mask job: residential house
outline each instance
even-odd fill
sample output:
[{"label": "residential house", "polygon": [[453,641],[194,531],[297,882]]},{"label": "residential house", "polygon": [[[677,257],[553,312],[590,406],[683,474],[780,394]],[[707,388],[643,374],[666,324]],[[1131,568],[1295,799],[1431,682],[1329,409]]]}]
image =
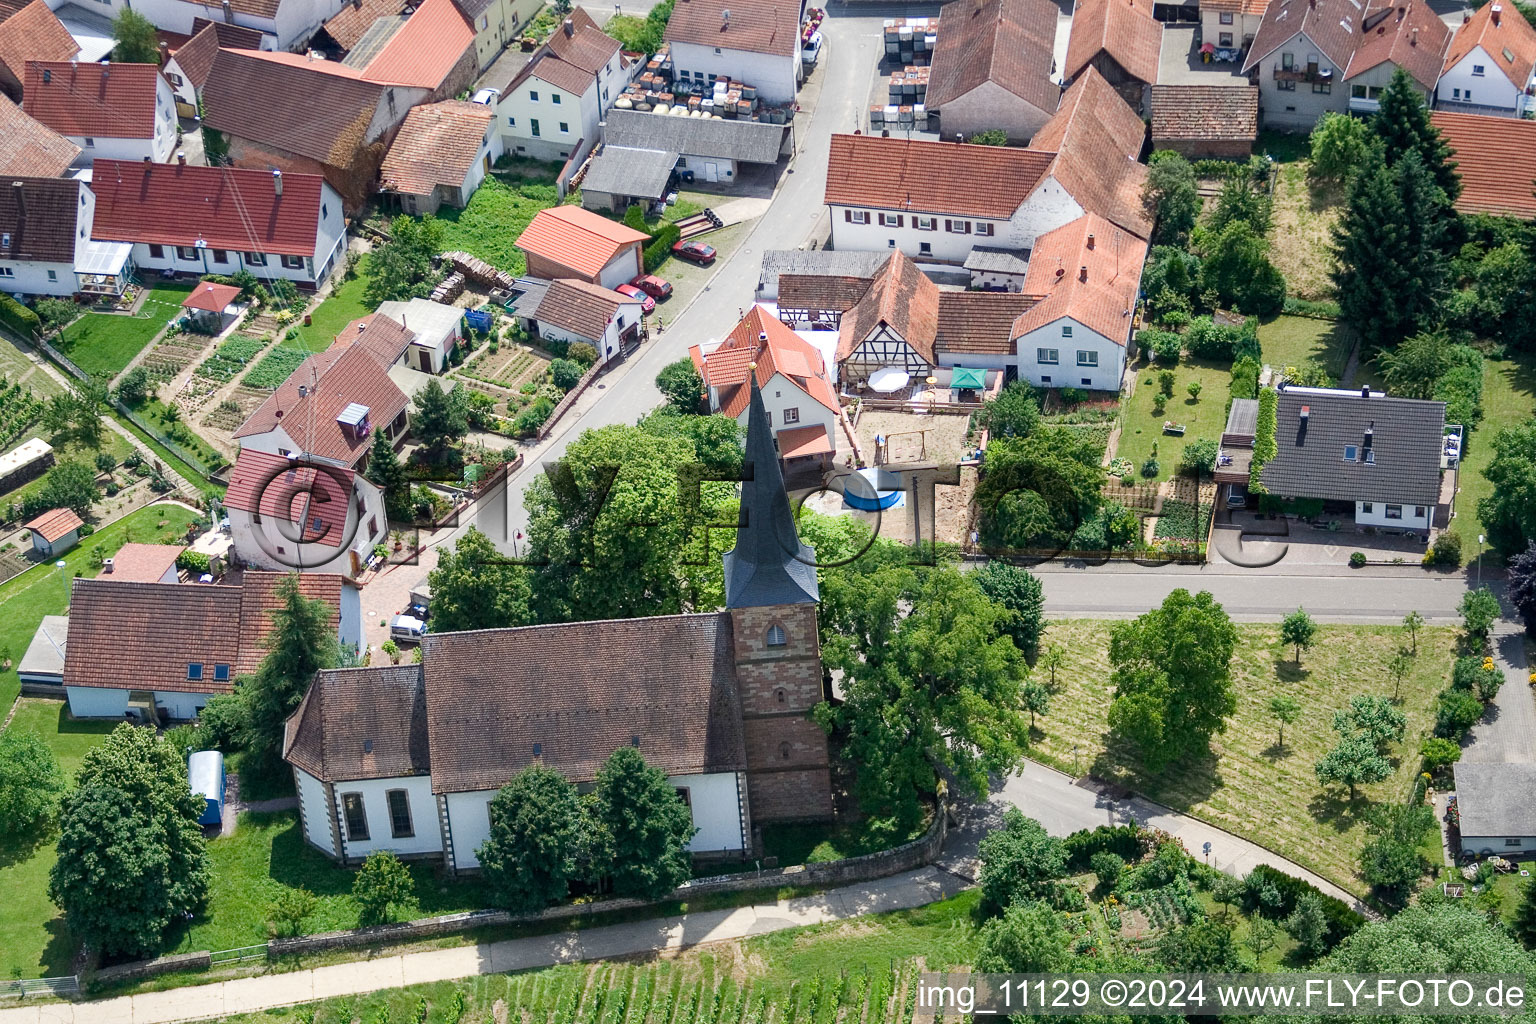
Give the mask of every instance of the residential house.
[{"label": "residential house", "polygon": [[0,185],[0,291],[23,295],[69,296],[83,290],[76,272],[77,266],[83,266],[91,249],[90,237],[95,197],[85,182],[72,178],[13,177]]},{"label": "residential house", "polygon": [[23,524],[23,529],[30,531],[33,551],[43,558],[51,559],[63,554],[78,544],[84,524],[79,515],[67,507],[50,510]]},{"label": "residential house", "polygon": [[1368,3],[1363,9],[1358,0],[1271,0],[1242,70],[1258,81],[1264,125],[1285,129],[1309,130],[1325,112],[1373,113],[1379,105],[1379,96],[1398,67],[1405,69],[1427,101],[1432,96],[1451,33],[1426,2]]},{"label": "residential house", "polygon": [[499,91],[494,105],[502,147],[510,154],[544,160],[571,161],[573,167],[580,164],[600,139],[603,116],[629,80],[629,67],[621,53],[619,41],[603,33],[583,8],[575,7],[545,43],[508,80],[492,83]]},{"label": "residential house", "polygon": [[515,280],[511,310],[523,327],[533,336],[568,343],[586,342],[594,347],[600,364],[619,356],[640,342],[643,325],[643,307],[641,301],[588,281],[560,278],[550,281],[525,276]]},{"label": "residential house", "polygon": [[269,47],[271,38],[254,29],[223,22],[207,21],[184,43],[166,55],[163,65],[165,76],[173,88],[177,112],[182,118],[199,116],[202,91],[210,73],[216,53],[220,48],[257,50]]},{"label": "residential house", "polygon": [[172,88],[158,67],[152,64],[81,64],[65,61],[27,61],[22,106],[27,114],[83,149],[80,162],[88,167],[97,159],[117,159],[160,162],[169,160],[175,151],[179,131]]},{"label": "residential house", "polygon": [[308,358],[233,434],[241,447],[224,501],[230,520],[236,557],[248,564],[286,571],[360,573],[389,528],[382,491],[363,476],[377,429],[399,448],[406,432],[409,400],[389,373],[410,341],[405,330],[385,317],[376,316],[359,327],[357,321],[329,348]]},{"label": "residential house", "polygon": [[862,296],[868,282],[888,261],[889,255],[885,252],[847,251],[824,248],[811,250],[769,250],[763,253],[759,279],[755,292],[755,302],[778,303],[782,315],[785,303],[780,301],[782,280],[829,276],[844,278],[856,283],[863,282],[848,304]]},{"label": "residential house", "polygon": [[1455,486],[1442,487],[1447,430],[1444,402],[1391,397],[1369,389],[1347,390],[1284,386],[1279,392],[1276,435],[1278,454],[1261,468],[1260,480],[1268,493],[1281,498],[1323,499],[1327,511],[1352,512],[1355,525],[1422,533],[1447,524]]},{"label": "residential house", "polygon": [[[824,202],[831,207],[833,248],[840,250],[897,249],[922,262],[963,265],[976,246],[1026,253],[1040,236],[1092,211],[1145,239],[1152,228],[1139,199],[1148,169],[1137,161],[1145,142],[1145,124],[1092,67],[1067,90],[1059,110],[1024,149],[856,135],[833,135]],[[973,186],[978,180],[989,183],[984,190]]]},{"label": "residential house", "polygon": [[500,152],[500,138],[496,135],[493,110],[484,105],[454,99],[415,107],[406,116],[380,168],[380,191],[398,201],[404,213],[432,215],[444,203],[463,209]]},{"label": "residential house", "polygon": [[1461,193],[1454,205],[1459,212],[1466,214],[1484,213],[1529,220],[1536,217],[1536,198],[1531,180],[1512,169],[1536,167],[1536,123],[1526,119],[1439,111],[1431,113],[1431,121],[1451,150],[1461,182]]},{"label": "residential house", "polygon": [[109,20],[122,10],[130,7],[146,17],[164,32],[187,37],[194,35],[208,22],[220,22],[261,32],[263,39],[260,48],[282,51],[299,51],[326,21],[339,11],[344,0],[97,0],[102,6],[101,15]]},{"label": "residential house", "polygon": [[752,393],[749,376],[761,393],[768,427],[772,429],[787,474],[794,477],[807,470],[818,471],[829,467],[839,446],[840,405],[821,352],[761,305],[754,305],[723,340],[689,347],[689,356],[704,382],[710,412],[730,417],[745,425],[749,417]]},{"label": "residential house", "polygon": [[1207,158],[1247,159],[1258,134],[1259,90],[1255,86],[1157,85],[1150,90],[1151,136],[1153,149],[1170,149],[1192,160]]},{"label": "residential house", "polygon": [[28,61],[69,61],[79,54],[80,46],[44,0],[33,0],[13,15],[0,21],[0,92],[17,102],[22,100],[26,74],[25,66]]},{"label": "residential house", "polygon": [[[891,366],[907,372],[912,379],[925,379],[938,364],[934,343],[938,332],[939,289],[899,248],[870,282],[863,295],[838,318],[838,342],[835,358],[843,386],[856,385],[880,370]],[[784,296],[781,278],[781,301],[805,302],[810,300]],[[819,312],[815,319],[825,322],[826,312]],[[825,307],[828,297],[816,304]]]},{"label": "residential house", "polygon": [[1055,113],[1062,93],[1053,58],[1058,10],[1050,0],[952,0],[941,11],[925,101],[930,118],[937,112],[944,135],[970,137],[987,130],[1003,130],[1014,145],[1026,143]]},{"label": "residential house", "polygon": [[450,99],[469,89],[477,71],[473,28],[453,0],[423,0],[408,16],[401,18],[381,18],[373,24],[341,63],[342,67],[356,71],[365,81],[427,90],[425,102]]},{"label": "residential house", "polygon": [[608,112],[604,128],[605,146],[660,149],[678,153],[676,168],[697,180],[728,185],[736,183],[744,173],[773,167],[791,148],[790,131],[786,126],[757,121],[671,117],[631,110],[614,109]]},{"label": "residential house", "polygon": [[489,835],[489,804],[501,787],[531,763],[544,764],[577,786],[589,786],[613,750],[632,746],[668,777],[698,828],[689,845],[696,856],[750,857],[754,823],[832,817],[828,740],[806,713],[824,698],[816,622],[818,591],[812,550],[798,540],[760,390],[753,381],[745,458],[754,474],[742,487],[743,517],[734,548],[725,555],[725,611],[426,635],[420,665],[322,671],[285,727],[283,755],[294,771],[304,839],[333,859],[353,865],[376,850],[440,860],[450,873],[478,870],[478,851]]},{"label": "residential house", "polygon": [[173,583],[178,581],[177,559],[185,549],[179,545],[130,542],[122,546],[113,557],[102,560],[102,575],[118,582]]},{"label": "residential house", "polygon": [[800,27],[804,4],[796,0],[680,0],[674,6],[665,31],[676,78],[691,76],[697,87],[709,84],[721,77],[755,86],[760,99],[772,106],[792,103],[803,75]]},{"label": "residential house", "polygon": [[[1019,378],[1044,387],[1070,387],[1117,392],[1123,377],[1142,271],[1148,249],[1146,241],[1092,212],[1040,237],[1031,255],[1022,293],[1035,301],[1012,323],[1013,363]],[[963,353],[965,365],[1001,368],[980,353]]]},{"label": "residential house", "polygon": [[540,210],[514,243],[526,254],[528,276],[552,280],[562,278],[581,280],[611,289],[628,282],[643,272],[642,245],[650,239],[648,235],[576,206],[563,205]]},{"label": "residential house", "polygon": [[[267,640],[275,627],[271,613],[283,605],[278,590],[286,574],[245,572],[236,585],[125,581],[106,576],[73,580],[63,678],[72,716],[122,720],[126,715],[156,721],[193,719],[213,695],[233,693],[236,679],[256,671],[267,653]],[[309,574],[299,580],[302,595],[325,603],[330,611],[330,624],[344,653],[358,654],[363,640],[360,593],[356,586],[337,575]]]},{"label": "residential house", "polygon": [[1199,5],[1202,41],[1211,43],[1220,50],[1246,50],[1252,43],[1257,34],[1270,0],[1203,0]]},{"label": "residential house", "polygon": [[1074,82],[1091,66],[1137,111],[1144,110],[1144,89],[1157,83],[1163,27],[1155,18],[1150,0],[1080,0],[1073,15],[1063,73],[1066,81]]},{"label": "residential house", "polygon": [[51,178],[65,175],[81,153],[80,148],[24,113],[21,108],[6,98],[0,95],[0,137],[7,139],[7,145],[0,152],[0,177],[8,178],[23,177]]},{"label": "residential house", "polygon": [[1518,9],[1507,10],[1501,1],[1484,5],[1469,15],[1450,40],[1436,90],[1436,102],[1440,109],[1508,117],[1523,118],[1532,107],[1532,96],[1536,91],[1536,32]]},{"label": "residential house", "polygon": [[97,198],[93,238],[132,245],[133,262],[142,270],[194,275],[231,274],[242,268],[263,279],[283,278],[305,287],[319,287],[341,263],[345,250],[346,229],[341,199],[319,175],[178,164],[97,161],[91,183]]},{"label": "residential house", "polygon": [[1455,806],[1462,853],[1517,858],[1536,852],[1536,806],[1529,798],[1536,784],[1536,763],[1484,763],[1461,761],[1454,766]]},{"label": "residential house", "polygon": [[384,344],[380,338],[392,339],[396,330],[409,338],[409,345],[400,352],[398,363],[424,373],[439,374],[447,370],[452,353],[464,337],[463,321],[464,309],[419,297],[405,301],[387,301],[380,304],[375,314],[355,322],[338,336],[338,345],[367,329],[386,328],[383,334],[376,330],[366,338],[372,344]]}]

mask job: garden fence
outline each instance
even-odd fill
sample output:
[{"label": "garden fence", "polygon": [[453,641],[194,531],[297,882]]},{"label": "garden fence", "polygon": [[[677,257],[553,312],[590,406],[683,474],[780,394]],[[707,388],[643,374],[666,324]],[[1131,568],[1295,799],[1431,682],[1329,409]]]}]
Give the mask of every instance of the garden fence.
[{"label": "garden fence", "polygon": [[211,952],[209,956],[211,964],[226,964],[268,958],[268,946],[265,942],[261,944]]},{"label": "garden fence", "polygon": [[60,997],[74,996],[80,994],[79,976],[71,975],[58,977],[35,979],[15,979],[0,986],[0,999],[12,998],[23,999],[30,995],[50,995]]}]

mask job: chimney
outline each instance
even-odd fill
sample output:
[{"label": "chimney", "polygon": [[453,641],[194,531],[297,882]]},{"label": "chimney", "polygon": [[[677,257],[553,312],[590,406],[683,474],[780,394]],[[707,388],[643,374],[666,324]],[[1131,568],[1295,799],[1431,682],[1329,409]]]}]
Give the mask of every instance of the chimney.
[{"label": "chimney", "polygon": [[1088,233],[1086,241],[1086,248],[1089,250],[1093,250],[1095,246],[1095,237],[1092,233]]},{"label": "chimney", "polygon": [[1410,39],[1410,46],[1417,46],[1417,38],[1420,30],[1416,27],[1412,29]]},{"label": "chimney", "polygon": [[562,23],[563,34],[568,38],[572,38],[574,35],[574,20],[567,18]]},{"label": "chimney", "polygon": [[1088,278],[1088,268],[1084,265],[1080,267],[1079,274],[1079,278],[1080,282],[1086,282]]},{"label": "chimney", "polygon": [[1366,385],[1362,385],[1361,390],[1361,397],[1368,399],[1370,396],[1370,388],[1368,384]]},{"label": "chimney", "polygon": [[163,65],[169,58],[169,44],[162,40],[158,45],[160,61]]},{"label": "chimney", "polygon": [[1363,449],[1369,451],[1372,447],[1374,431],[1374,421],[1371,420],[1364,432],[1363,441]]},{"label": "chimney", "polygon": [[229,24],[233,24],[233,13],[230,0],[222,0],[222,11],[225,23]]},{"label": "chimney", "polygon": [[280,169],[273,169],[272,174],[274,185],[274,194],[280,197],[283,193],[283,188],[282,173]]},{"label": "chimney", "polygon": [[[1491,20],[1495,26],[1499,26],[1502,9],[1501,4],[1496,3],[1491,6]],[[1468,20],[1471,20],[1469,15]]]},{"label": "chimney", "polygon": [[115,564],[115,560],[112,558],[104,558],[102,561],[102,572],[105,574],[111,574],[114,572]]},{"label": "chimney", "polygon": [[[1470,11],[1465,11],[1463,17],[1463,25],[1470,23],[1471,19],[1471,15]],[[1495,14],[1495,24],[1497,24],[1497,17]]]},{"label": "chimney", "polygon": [[1304,425],[1309,420],[1310,414],[1310,406],[1306,405],[1302,405],[1300,411],[1299,416]]},{"label": "chimney", "polygon": [[1058,267],[1055,274],[1055,278],[1059,280],[1064,277],[1065,273],[1065,269],[1061,267]]},{"label": "chimney", "polygon": [[177,156],[177,162],[179,166],[186,166],[186,156],[184,151],[178,151]]},{"label": "chimney", "polygon": [[147,155],[143,157],[143,163],[146,165],[150,165],[152,162],[152,158]]},{"label": "chimney", "polygon": [[18,220],[25,219],[25,190],[24,183],[20,181],[13,181],[12,188],[12,194],[14,198],[18,215]]}]

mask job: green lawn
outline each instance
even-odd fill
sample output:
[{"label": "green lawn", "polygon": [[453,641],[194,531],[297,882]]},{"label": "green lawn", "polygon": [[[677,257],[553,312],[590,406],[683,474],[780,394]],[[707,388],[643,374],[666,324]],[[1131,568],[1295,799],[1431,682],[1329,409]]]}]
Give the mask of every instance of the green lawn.
[{"label": "green lawn", "polygon": [[928,821],[921,823],[908,835],[893,838],[870,830],[868,818],[830,826],[814,823],[767,824],[763,828],[764,856],[777,857],[779,867],[826,862],[873,853],[919,838],[926,830]]},{"label": "green lawn", "polygon": [[114,377],[181,311],[180,302],[192,289],[192,284],[165,284],[152,288],[136,315],[86,313],[66,328],[52,344],[87,373],[108,381]]},{"label": "green lawn", "polygon": [[[1185,359],[1172,368],[1175,375],[1174,393],[1160,416],[1153,412],[1154,399],[1159,395],[1159,366],[1135,369],[1137,380],[1135,394],[1123,405],[1122,426],[1116,457],[1131,459],[1138,481],[1150,480],[1140,475],[1141,466],[1153,453],[1154,444],[1160,468],[1156,481],[1176,475],[1184,445],[1199,438],[1218,440],[1225,425],[1225,412],[1231,376],[1229,366],[1205,361]],[[1184,424],[1187,430],[1182,437],[1162,433],[1165,419]],[[1198,401],[1189,398],[1185,387],[1194,380],[1200,381],[1202,388]]]},{"label": "green lawn", "polygon": [[[318,910],[306,923],[306,930],[313,932],[358,927],[358,906],[350,894],[355,871],[340,867],[304,842],[296,811],[269,814],[243,813],[233,834],[209,842],[211,884],[207,908],[174,942],[175,950],[220,950],[261,943],[268,939],[267,917],[271,901],[286,887],[304,887],[320,898]],[[438,878],[433,862],[417,862],[411,865],[421,917],[472,910],[487,905],[482,888],[471,882],[448,882]]]},{"label": "green lawn", "polygon": [[1279,316],[1274,321],[1259,326],[1258,335],[1261,343],[1264,362],[1274,367],[1297,366],[1309,361],[1321,364],[1337,384],[1342,381],[1355,340],[1355,334],[1349,327],[1331,321],[1295,316]]},{"label": "green lawn", "polygon": [[[44,615],[64,613],[67,602],[65,584],[58,569],[49,562],[34,567],[0,586],[0,645],[10,649],[13,663],[19,662]],[[172,543],[184,537],[187,524],[196,517],[181,506],[155,505],[139,510],[85,538],[80,545],[64,556],[67,575],[95,576],[99,570],[97,558],[111,555],[126,542]],[[16,698],[20,686],[14,666],[0,675],[0,719]]]},{"label": "green lawn", "polygon": [[1336,262],[1333,250],[1332,231],[1342,208],[1343,190],[1335,185],[1315,185],[1308,177],[1308,160],[1299,159],[1281,166],[1276,177],[1269,235],[1272,261],[1285,277],[1288,296],[1305,300],[1332,299],[1335,290],[1330,276]]},{"label": "green lawn", "polygon": [[526,259],[514,242],[538,211],[558,205],[557,190],[551,179],[526,181],[507,180],[518,176],[510,172],[505,178],[499,173],[487,176],[464,210],[444,206],[436,215],[443,228],[443,251],[465,251],[515,276],[526,272]]},{"label": "green lawn", "polygon": [[[58,436],[49,437],[41,422],[37,423],[34,428],[18,439],[18,443],[31,437],[42,437],[53,446],[55,462],[79,461],[93,467],[96,454],[102,450],[110,452],[119,463],[133,450],[132,445],[118,434],[103,426],[100,445],[91,446],[73,436],[62,439]],[[0,496],[4,503],[21,502],[31,495],[42,490],[46,474]]]},{"label": "green lawn", "polygon": [[[1504,360],[1484,359],[1483,418],[1468,440],[1459,478],[1453,529],[1462,539],[1463,557],[1469,563],[1477,558],[1477,536],[1483,529],[1477,513],[1478,500],[1492,495],[1492,487],[1483,475],[1492,458],[1492,438],[1500,429],[1517,425],[1536,415],[1536,356],[1513,352]],[[1490,556],[1489,567],[1497,566],[1497,556]]]},{"label": "green lawn", "polygon": [[339,282],[330,295],[311,312],[311,326],[296,325],[285,332],[281,344],[314,352],[322,351],[330,346],[338,333],[354,320],[374,311],[362,301],[368,281],[366,273],[367,263],[365,258],[359,265],[359,273],[353,279]]},{"label": "green lawn", "polygon": [[25,353],[7,338],[0,338],[0,375],[9,381],[21,380],[36,397],[45,399],[63,391],[62,386],[40,366],[32,362]]},{"label": "green lawn", "polygon": [[[1312,767],[1336,741],[1331,717],[1358,694],[1392,695],[1386,665],[1405,638],[1397,628],[1325,626],[1299,668],[1291,661],[1292,651],[1277,648],[1278,626],[1241,623],[1232,669],[1238,708],[1226,731],[1212,738],[1212,756],[1173,766],[1156,775],[1146,774],[1132,752],[1107,737],[1107,713],[1112,696],[1107,652],[1110,624],[1100,621],[1052,621],[1045,642],[1062,646],[1066,660],[1049,713],[1039,718],[1031,756],[1075,774],[1088,773],[1125,784],[1152,798],[1271,848],[1357,894],[1367,889],[1357,875],[1357,857],[1364,841],[1363,817],[1371,801],[1404,800],[1419,762],[1414,752],[1432,728],[1435,699],[1448,680],[1454,631],[1444,628],[1420,630],[1415,668],[1402,685],[1400,708],[1408,718],[1407,738],[1392,751],[1396,774],[1379,784],[1360,788],[1361,797],[1352,806],[1342,790],[1320,787]],[[1282,692],[1296,697],[1304,708],[1301,720],[1286,729],[1285,748],[1276,748],[1276,724],[1268,710],[1269,698]]]},{"label": "green lawn", "polygon": [[135,424],[114,412],[113,417],[121,426],[132,434],[150,449],[161,463],[180,475],[191,484],[203,490],[211,490],[223,495],[226,486],[204,477],[196,470],[170,451],[156,439],[142,430]]}]

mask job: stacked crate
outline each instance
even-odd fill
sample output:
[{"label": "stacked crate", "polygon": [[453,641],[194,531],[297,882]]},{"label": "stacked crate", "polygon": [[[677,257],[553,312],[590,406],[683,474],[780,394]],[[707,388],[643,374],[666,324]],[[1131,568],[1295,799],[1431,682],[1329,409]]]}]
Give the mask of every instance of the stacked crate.
[{"label": "stacked crate", "polygon": [[916,63],[925,64],[929,61],[936,42],[938,18],[915,17],[907,18],[886,19],[883,25],[886,59],[904,66]]}]

